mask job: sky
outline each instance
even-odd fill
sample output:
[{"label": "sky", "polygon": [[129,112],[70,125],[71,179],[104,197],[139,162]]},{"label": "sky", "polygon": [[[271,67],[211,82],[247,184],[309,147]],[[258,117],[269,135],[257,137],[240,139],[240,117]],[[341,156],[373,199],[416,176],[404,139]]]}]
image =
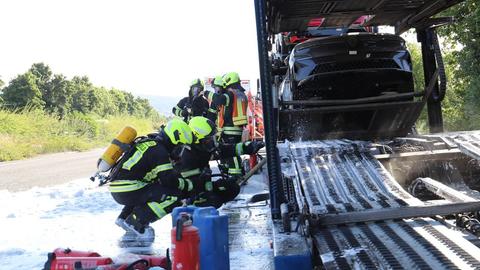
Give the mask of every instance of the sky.
[{"label": "sky", "polygon": [[255,23],[254,1],[240,0],[184,0],[170,1],[148,0],[133,1],[121,0],[9,0],[0,2],[0,34],[2,38],[0,45],[0,78],[7,83],[16,76],[28,70],[33,63],[42,62],[50,66],[54,73],[62,73],[69,79],[76,75],[87,75],[96,86],[113,87],[140,95],[177,96],[186,95],[190,81],[197,77],[203,78],[232,71],[238,72],[241,78],[255,81],[258,76],[258,58]]}]

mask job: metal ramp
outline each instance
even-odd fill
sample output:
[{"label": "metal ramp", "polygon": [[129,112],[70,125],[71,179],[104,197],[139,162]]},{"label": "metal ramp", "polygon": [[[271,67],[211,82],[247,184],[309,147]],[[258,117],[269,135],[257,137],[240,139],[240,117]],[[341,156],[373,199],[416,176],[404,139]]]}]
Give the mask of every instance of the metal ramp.
[{"label": "metal ramp", "polygon": [[[292,182],[296,203],[301,213],[307,211],[311,217],[332,216],[353,213],[382,211],[386,209],[402,211],[402,208],[426,206],[425,203],[412,196],[401,187],[370,151],[371,144],[367,142],[343,140],[324,140],[308,142],[289,142],[279,145],[282,172]],[[327,269],[480,269],[480,249],[467,239],[468,235],[432,218],[416,218],[382,221],[354,223],[339,225],[316,225],[311,229],[314,241],[317,247],[322,264]]]},{"label": "metal ramp", "polygon": [[463,153],[475,159],[480,160],[480,131],[469,131],[467,132],[456,132],[439,134],[427,135],[423,135],[422,138],[433,139],[437,139],[444,142],[451,148],[457,148]]}]

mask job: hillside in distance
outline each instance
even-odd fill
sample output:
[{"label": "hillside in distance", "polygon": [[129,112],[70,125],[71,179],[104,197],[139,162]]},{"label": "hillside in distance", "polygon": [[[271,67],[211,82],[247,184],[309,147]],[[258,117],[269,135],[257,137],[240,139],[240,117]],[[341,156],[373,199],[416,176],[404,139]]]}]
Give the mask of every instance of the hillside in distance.
[{"label": "hillside in distance", "polygon": [[182,97],[161,96],[145,95],[141,97],[143,97],[149,100],[150,104],[158,111],[162,114],[166,116],[171,116],[172,114],[172,109],[178,102]]}]

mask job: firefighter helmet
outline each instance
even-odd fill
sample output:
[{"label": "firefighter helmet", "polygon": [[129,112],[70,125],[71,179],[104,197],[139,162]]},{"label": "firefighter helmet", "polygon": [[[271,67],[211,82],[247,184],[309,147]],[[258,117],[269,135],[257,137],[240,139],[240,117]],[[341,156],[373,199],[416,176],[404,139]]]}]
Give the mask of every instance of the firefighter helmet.
[{"label": "firefighter helmet", "polygon": [[225,82],[222,76],[218,75],[220,76],[216,76],[212,82],[212,86],[225,87]]},{"label": "firefighter helmet", "polygon": [[192,132],[188,124],[183,121],[179,119],[173,119],[169,121],[168,121],[165,126],[163,130],[170,140],[172,144],[176,145],[179,144],[191,144],[193,141],[193,137]]},{"label": "firefighter helmet", "polygon": [[195,136],[194,143],[198,143],[204,139],[215,135],[216,133],[216,129],[215,125],[212,121],[205,117],[199,116],[197,116],[192,118],[189,122],[189,126],[192,131],[193,135]]},{"label": "firefighter helmet", "polygon": [[190,84],[190,88],[189,95],[192,99],[192,97],[196,97],[200,92],[204,90],[204,82],[198,78],[193,80],[192,81]]},{"label": "firefighter helmet", "polygon": [[192,80],[190,84],[190,87],[197,86],[202,87],[200,88],[204,88],[204,83],[201,79],[197,78],[193,80]]},{"label": "firefighter helmet", "polygon": [[235,83],[239,83],[240,81],[240,79],[238,73],[234,72],[230,72],[226,74],[223,77],[224,83],[225,81],[225,86],[229,86]]}]

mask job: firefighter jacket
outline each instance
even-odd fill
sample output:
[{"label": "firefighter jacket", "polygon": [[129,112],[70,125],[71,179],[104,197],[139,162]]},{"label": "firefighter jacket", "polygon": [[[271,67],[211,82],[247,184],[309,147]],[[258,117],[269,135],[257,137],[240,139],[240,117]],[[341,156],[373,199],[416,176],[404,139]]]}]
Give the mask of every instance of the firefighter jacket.
[{"label": "firefighter jacket", "polygon": [[186,123],[193,117],[198,116],[206,116],[209,108],[209,102],[201,95],[194,97],[185,97],[180,100],[174,108],[173,106],[172,113],[175,115],[183,118]]},{"label": "firefighter jacket", "polygon": [[115,166],[116,172],[109,187],[110,192],[128,192],[140,189],[151,183],[160,182],[163,186],[171,188],[176,188],[184,192],[189,192],[193,190],[193,184],[189,179],[181,177],[173,168],[170,158],[170,153],[161,140],[146,140],[135,144],[131,150],[127,152]]},{"label": "firefighter jacket", "polygon": [[241,136],[243,128],[248,122],[247,113],[248,99],[243,89],[231,88],[227,88],[223,94],[217,94],[209,91],[207,98],[211,101],[207,116],[210,120],[215,121],[216,119],[217,128],[227,135],[237,135]]}]

